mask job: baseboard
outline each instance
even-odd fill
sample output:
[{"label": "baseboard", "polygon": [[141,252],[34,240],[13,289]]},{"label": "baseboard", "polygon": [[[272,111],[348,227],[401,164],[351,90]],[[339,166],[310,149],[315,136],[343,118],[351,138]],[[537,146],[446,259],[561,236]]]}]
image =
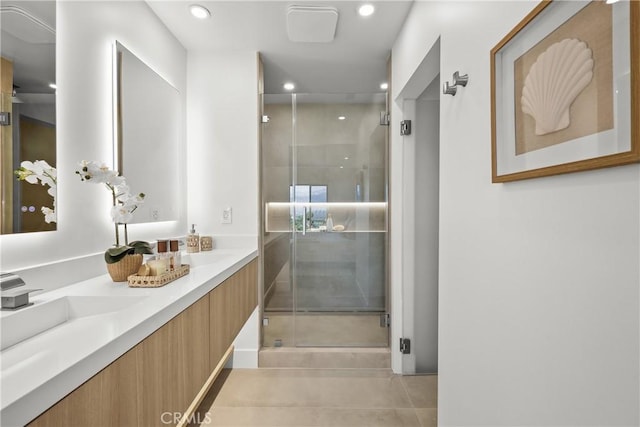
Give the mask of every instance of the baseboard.
[{"label": "baseboard", "polygon": [[230,368],[258,368],[258,349],[235,349],[233,355],[233,356],[230,360]]}]

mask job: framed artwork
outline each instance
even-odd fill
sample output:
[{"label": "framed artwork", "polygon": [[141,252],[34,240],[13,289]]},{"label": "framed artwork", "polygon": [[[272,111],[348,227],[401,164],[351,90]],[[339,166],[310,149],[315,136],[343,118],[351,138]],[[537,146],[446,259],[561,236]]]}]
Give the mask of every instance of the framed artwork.
[{"label": "framed artwork", "polygon": [[604,1],[550,1],[541,3],[491,50],[492,155],[492,182],[505,182],[640,162],[640,1],[621,1],[609,4]]}]

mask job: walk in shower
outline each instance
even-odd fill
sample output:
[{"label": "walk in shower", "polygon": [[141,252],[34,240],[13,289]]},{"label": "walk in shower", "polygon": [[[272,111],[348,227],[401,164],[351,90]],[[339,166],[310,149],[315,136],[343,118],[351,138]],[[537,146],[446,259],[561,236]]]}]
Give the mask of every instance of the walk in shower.
[{"label": "walk in shower", "polygon": [[388,127],[381,124],[381,112],[386,111],[386,94],[311,94],[263,95],[262,147],[263,263],[264,286],[263,301],[263,347],[388,347],[388,331],[385,320],[387,309],[387,201]]}]

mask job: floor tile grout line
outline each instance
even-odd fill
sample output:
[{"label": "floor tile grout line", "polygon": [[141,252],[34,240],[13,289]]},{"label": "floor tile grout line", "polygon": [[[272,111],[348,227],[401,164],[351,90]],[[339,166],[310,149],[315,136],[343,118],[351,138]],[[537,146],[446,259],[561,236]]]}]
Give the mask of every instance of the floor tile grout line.
[{"label": "floor tile grout line", "polygon": [[403,389],[404,390],[409,402],[410,402],[411,406],[415,411],[416,407],[416,406],[411,398],[405,383],[403,379],[403,375],[399,375],[399,379]]}]

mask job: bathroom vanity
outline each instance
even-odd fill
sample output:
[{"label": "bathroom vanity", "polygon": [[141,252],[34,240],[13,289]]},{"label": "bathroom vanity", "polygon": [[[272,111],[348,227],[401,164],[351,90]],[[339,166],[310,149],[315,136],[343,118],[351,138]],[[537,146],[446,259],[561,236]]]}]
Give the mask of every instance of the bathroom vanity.
[{"label": "bathroom vanity", "polygon": [[66,305],[66,317],[57,325],[28,337],[12,337],[17,343],[6,346],[0,355],[2,366],[2,408],[0,415],[2,425],[59,426],[113,425],[118,426],[183,425],[186,420],[181,418],[195,409],[232,353],[234,339],[257,306],[257,251],[253,249],[223,249],[190,256],[191,273],[161,288],[129,288],[126,283],[114,283],[105,275],[33,297],[34,305],[19,312],[2,315],[3,328],[17,325],[11,322],[11,316],[29,315],[29,310],[45,307],[40,317],[53,310],[56,303]]}]

